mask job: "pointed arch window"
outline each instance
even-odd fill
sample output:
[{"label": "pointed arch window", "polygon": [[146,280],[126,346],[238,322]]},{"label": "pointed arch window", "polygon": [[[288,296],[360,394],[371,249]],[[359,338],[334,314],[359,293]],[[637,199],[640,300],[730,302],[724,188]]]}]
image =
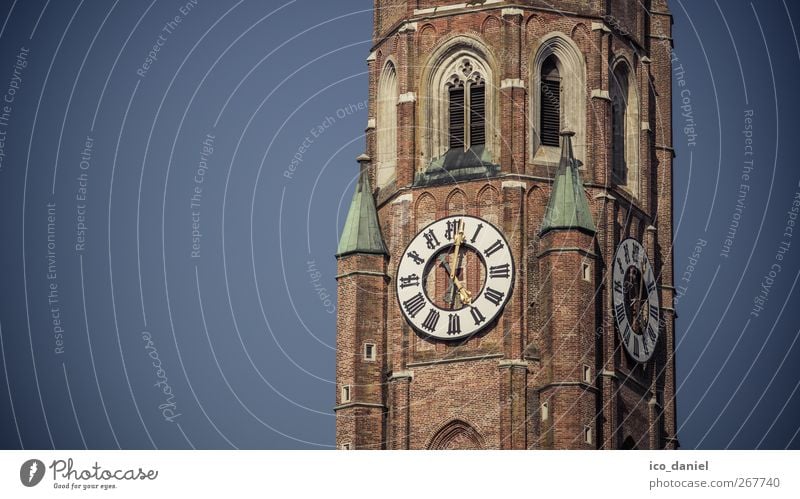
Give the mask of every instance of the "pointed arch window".
[{"label": "pointed arch window", "polygon": [[638,156],[640,123],[639,118],[639,103],[638,94],[635,83],[635,77],[626,61],[620,60],[614,68],[611,76],[612,126],[612,175],[616,183],[626,186],[634,195],[638,195],[639,173]]}]

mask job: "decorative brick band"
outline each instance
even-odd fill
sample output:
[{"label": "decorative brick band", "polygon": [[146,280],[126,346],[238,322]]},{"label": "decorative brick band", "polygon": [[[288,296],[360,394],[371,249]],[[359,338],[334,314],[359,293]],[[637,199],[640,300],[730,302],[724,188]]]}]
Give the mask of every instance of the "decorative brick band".
[{"label": "decorative brick band", "polygon": [[390,277],[388,274],[379,272],[369,271],[354,271],[346,273],[336,275],[334,279],[338,279],[358,275],[376,276],[388,278]]},{"label": "decorative brick band", "polygon": [[409,366],[417,367],[442,364],[476,360],[487,360],[497,358],[502,358],[505,354],[499,353],[497,354],[493,354],[474,356],[459,357],[442,359],[430,361],[423,361],[406,364]]}]

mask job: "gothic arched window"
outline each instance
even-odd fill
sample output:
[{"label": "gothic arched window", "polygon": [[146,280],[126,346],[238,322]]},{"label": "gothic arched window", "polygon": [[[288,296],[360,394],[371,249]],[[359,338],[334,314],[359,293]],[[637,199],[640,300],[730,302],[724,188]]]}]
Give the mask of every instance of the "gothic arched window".
[{"label": "gothic arched window", "polygon": [[396,173],[397,151],[397,121],[398,83],[396,71],[392,62],[388,62],[381,73],[378,85],[376,131],[377,146],[376,177],[377,188],[383,187],[395,179]]},{"label": "gothic arched window", "polygon": [[493,67],[496,62],[487,47],[479,39],[469,36],[461,35],[452,38],[434,50],[424,65],[421,89],[420,125],[421,153],[418,167],[423,171],[437,166],[447,168],[450,160],[456,159],[457,163],[481,165],[497,163],[499,147],[497,100],[497,90],[499,83],[496,79]]},{"label": "gothic arched window", "polygon": [[614,67],[611,78],[612,126],[612,175],[615,182],[622,185],[626,185],[634,195],[638,195],[638,186],[639,170],[638,166],[640,125],[639,118],[639,100],[634,77],[627,62],[620,60]]},{"label": "gothic arched window", "polygon": [[531,91],[530,96],[531,119],[530,148],[532,152],[532,160],[553,163],[558,162],[560,156],[559,145],[559,133],[564,129],[572,130],[575,134],[572,141],[575,158],[582,163],[585,161],[586,139],[586,115],[587,103],[586,66],[583,54],[574,41],[564,34],[554,32],[542,37],[539,47],[534,54],[530,66]]}]

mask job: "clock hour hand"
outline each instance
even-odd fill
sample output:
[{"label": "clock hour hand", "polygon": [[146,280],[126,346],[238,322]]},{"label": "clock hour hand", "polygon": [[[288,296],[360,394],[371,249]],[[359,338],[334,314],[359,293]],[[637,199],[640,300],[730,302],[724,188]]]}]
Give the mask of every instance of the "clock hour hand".
[{"label": "clock hour hand", "polygon": [[448,278],[448,287],[443,301],[452,307],[454,304],[456,296],[456,287],[453,280],[451,269],[450,265],[448,263],[444,254],[440,254],[437,260],[438,260],[439,264],[444,268],[447,274]]},{"label": "clock hour hand", "polygon": [[[469,304],[471,301],[471,293],[465,288],[463,283],[457,278],[451,267],[447,262],[443,254],[438,257],[439,263],[444,267],[450,277],[450,287],[448,287],[448,293],[452,293],[452,286],[455,286],[458,290],[458,294],[460,299],[463,304]],[[447,300],[448,303],[451,303],[455,300]]]}]

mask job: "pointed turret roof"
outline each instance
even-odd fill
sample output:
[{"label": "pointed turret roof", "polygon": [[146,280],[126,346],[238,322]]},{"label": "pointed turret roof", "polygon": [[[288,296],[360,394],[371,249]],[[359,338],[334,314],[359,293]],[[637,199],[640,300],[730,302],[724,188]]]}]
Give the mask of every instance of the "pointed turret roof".
[{"label": "pointed turret roof", "polygon": [[353,253],[383,254],[388,255],[382,236],[378,222],[377,211],[371,189],[366,165],[371,159],[363,154],[357,158],[361,166],[361,171],[350,206],[336,255],[337,257]]},{"label": "pointed turret roof", "polygon": [[594,234],[596,231],[589,208],[578,168],[577,160],[574,158],[571,139],[575,132],[569,131],[561,132],[562,140],[562,150],[560,163],[553,184],[552,190],[540,234],[556,229],[573,229]]}]

